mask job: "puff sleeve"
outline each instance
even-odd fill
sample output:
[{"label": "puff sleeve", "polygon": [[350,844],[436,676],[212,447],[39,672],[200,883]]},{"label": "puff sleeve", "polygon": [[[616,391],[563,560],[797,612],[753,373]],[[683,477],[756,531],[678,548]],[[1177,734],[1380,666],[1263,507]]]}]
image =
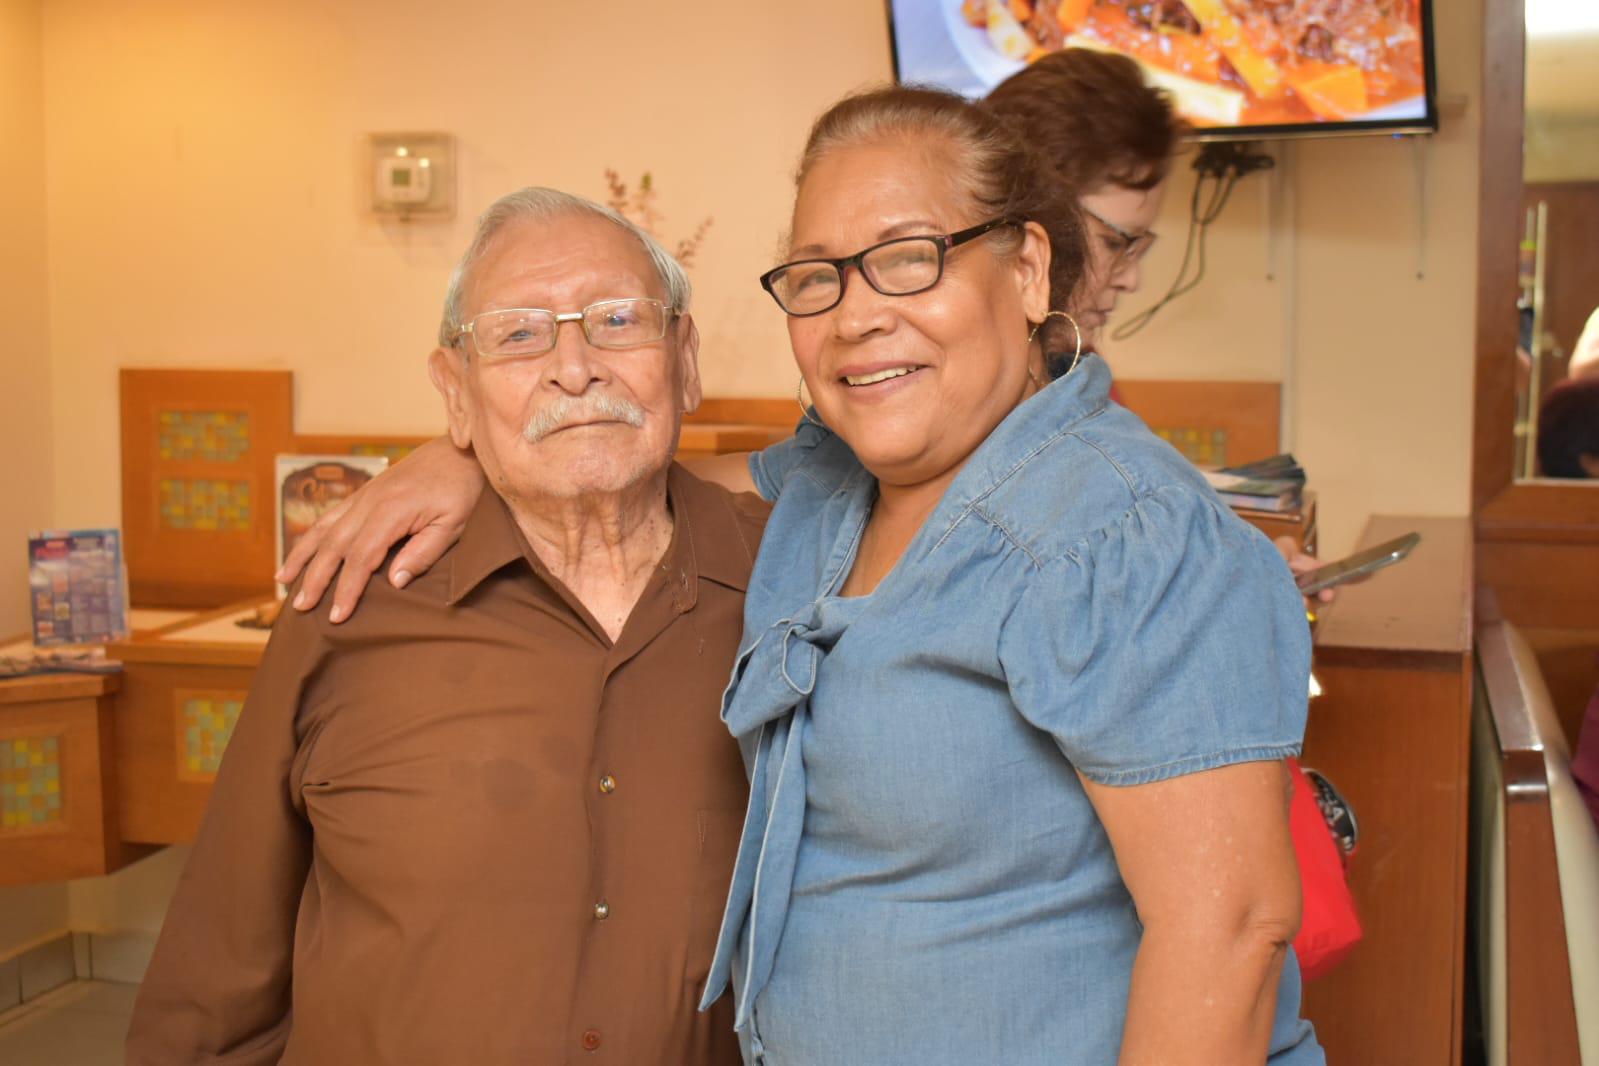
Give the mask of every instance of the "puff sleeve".
[{"label": "puff sleeve", "polygon": [[820,444],[834,436],[812,411],[796,427],[794,435],[762,450],[750,453],[749,460],[750,473],[762,498],[771,503],[777,500],[788,477],[806,461]]},{"label": "puff sleeve", "polygon": [[1265,537],[1194,487],[1168,486],[1147,494],[1115,522],[1083,537],[1056,558],[1042,558],[1000,630],[999,660],[1014,703],[1026,720],[1050,734],[1075,768],[1087,778],[1104,785],[1136,785],[1241,762],[1282,758],[1298,752],[1306,722],[1310,639],[1302,603],[1287,566]]}]

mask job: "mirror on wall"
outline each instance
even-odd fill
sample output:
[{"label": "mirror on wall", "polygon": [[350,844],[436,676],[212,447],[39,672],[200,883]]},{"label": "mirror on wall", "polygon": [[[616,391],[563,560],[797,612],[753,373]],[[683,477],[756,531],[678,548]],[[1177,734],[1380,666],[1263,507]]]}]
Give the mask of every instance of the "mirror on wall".
[{"label": "mirror on wall", "polygon": [[1599,0],[1525,0],[1526,70],[1522,201],[1520,205],[1519,315],[1515,469],[1518,479],[1549,477],[1592,480],[1599,487]]}]

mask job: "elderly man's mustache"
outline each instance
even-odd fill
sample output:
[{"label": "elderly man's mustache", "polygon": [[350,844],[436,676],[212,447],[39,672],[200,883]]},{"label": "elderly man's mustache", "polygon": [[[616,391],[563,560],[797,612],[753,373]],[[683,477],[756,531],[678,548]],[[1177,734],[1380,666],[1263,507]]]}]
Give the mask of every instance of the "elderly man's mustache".
[{"label": "elderly man's mustache", "polygon": [[643,409],[630,401],[601,394],[586,398],[562,397],[534,415],[523,429],[523,438],[530,443],[536,443],[565,426],[605,420],[622,422],[636,428],[643,425],[645,418]]}]

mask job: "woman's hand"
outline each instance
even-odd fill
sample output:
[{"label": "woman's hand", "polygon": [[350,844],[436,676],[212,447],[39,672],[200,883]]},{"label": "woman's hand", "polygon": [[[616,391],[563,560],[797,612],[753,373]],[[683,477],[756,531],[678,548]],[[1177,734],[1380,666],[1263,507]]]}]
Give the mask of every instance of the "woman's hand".
[{"label": "woman's hand", "polygon": [[[1313,556],[1305,554],[1294,539],[1288,536],[1274,538],[1274,545],[1287,562],[1295,576],[1315,570],[1323,564]],[[1323,604],[1332,602],[1336,597],[1336,591],[1330,587],[1320,591],[1312,597],[1306,597],[1308,606],[1318,602]]]},{"label": "woman's hand", "polygon": [[401,589],[415,576],[428,570],[458,539],[486,483],[472,452],[457,449],[446,436],[426,443],[321,518],[297,543],[275,577],[286,585],[304,570],[304,580],[292,606],[303,611],[316,606],[336,572],[338,579],[329,619],[336,624],[352,614],[371,576],[397,541],[410,537],[388,570],[389,581]]},{"label": "woman's hand", "polygon": [[1273,1024],[1280,972],[1300,920],[1300,885],[1289,825],[1290,780],[1282,761],[1246,762],[1142,785],[1111,787],[1084,780],[1085,789],[1106,830],[1144,931],[1134,963],[1120,1065],[1208,1066],[1265,1062]]}]

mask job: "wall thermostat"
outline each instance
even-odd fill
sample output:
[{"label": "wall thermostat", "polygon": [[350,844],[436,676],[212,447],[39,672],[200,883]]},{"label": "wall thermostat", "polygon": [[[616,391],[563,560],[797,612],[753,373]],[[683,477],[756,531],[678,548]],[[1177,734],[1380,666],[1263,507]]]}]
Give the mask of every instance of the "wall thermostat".
[{"label": "wall thermostat", "polygon": [[446,133],[375,133],[370,136],[371,149],[368,187],[371,195],[371,209],[378,214],[396,216],[403,221],[418,217],[449,218],[454,214],[454,164],[453,139]]},{"label": "wall thermostat", "polygon": [[377,186],[375,193],[378,202],[386,206],[395,206],[425,204],[428,200],[431,186],[431,161],[425,158],[419,159],[407,157],[387,157],[379,160],[377,174]]}]

